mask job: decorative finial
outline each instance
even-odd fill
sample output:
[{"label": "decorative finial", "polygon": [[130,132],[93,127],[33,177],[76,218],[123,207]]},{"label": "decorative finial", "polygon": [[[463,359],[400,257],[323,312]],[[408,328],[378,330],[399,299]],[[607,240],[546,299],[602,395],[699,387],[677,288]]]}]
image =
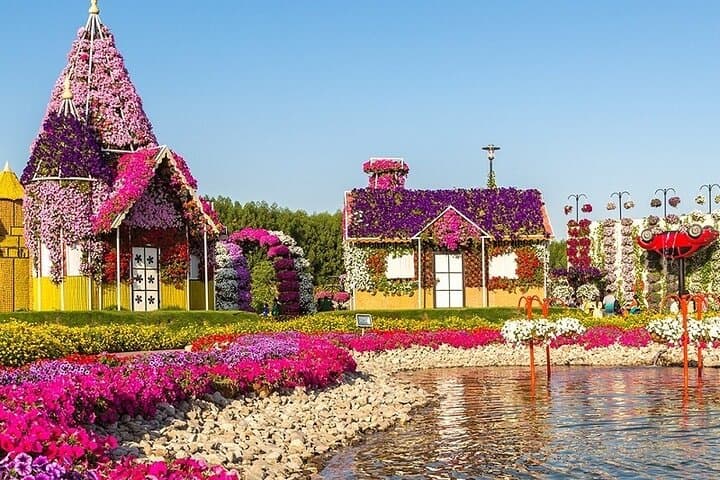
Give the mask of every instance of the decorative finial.
[{"label": "decorative finial", "polygon": [[9,161],[6,161],[3,171],[4,172],[10,172],[11,170],[10,171]]},{"label": "decorative finial", "polygon": [[97,15],[101,12],[100,11],[98,7],[98,0],[91,0],[91,5],[89,10],[89,14],[93,15]]},{"label": "decorative finial", "polygon": [[62,99],[65,100],[70,100],[74,97],[73,96],[70,86],[70,78],[69,74],[65,76],[64,83],[64,87],[62,95]]}]

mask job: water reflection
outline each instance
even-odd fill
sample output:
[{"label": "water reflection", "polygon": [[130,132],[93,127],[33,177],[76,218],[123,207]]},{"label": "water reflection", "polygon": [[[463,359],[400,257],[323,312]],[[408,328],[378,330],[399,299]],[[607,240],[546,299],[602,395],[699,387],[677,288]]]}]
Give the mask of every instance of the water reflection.
[{"label": "water reflection", "polygon": [[552,478],[712,478],[720,476],[720,459],[714,459],[720,443],[720,377],[717,370],[706,370],[702,387],[692,388],[683,395],[681,370],[666,368],[572,368],[556,368],[550,385],[540,380],[532,390],[529,385],[527,370],[518,368],[490,368],[446,369],[404,373],[401,378],[419,384],[440,399],[436,404],[421,411],[411,423],[391,431],[373,435],[363,444],[347,448],[336,454],[317,477],[325,479],[411,479]]}]

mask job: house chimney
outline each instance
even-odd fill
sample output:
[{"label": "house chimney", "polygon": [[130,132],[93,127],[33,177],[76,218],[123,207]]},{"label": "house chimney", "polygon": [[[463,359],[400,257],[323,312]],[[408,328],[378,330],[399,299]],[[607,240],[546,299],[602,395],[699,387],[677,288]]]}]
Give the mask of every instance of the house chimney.
[{"label": "house chimney", "polygon": [[371,157],[368,161],[363,164],[363,171],[369,175],[368,188],[375,189],[382,189],[397,190],[405,188],[405,180],[409,172],[409,168],[403,157]]}]

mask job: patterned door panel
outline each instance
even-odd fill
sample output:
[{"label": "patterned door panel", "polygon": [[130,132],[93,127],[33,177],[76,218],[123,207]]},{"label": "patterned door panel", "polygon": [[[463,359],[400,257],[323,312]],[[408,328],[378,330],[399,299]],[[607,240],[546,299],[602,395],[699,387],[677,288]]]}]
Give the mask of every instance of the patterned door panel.
[{"label": "patterned door panel", "polygon": [[160,305],[159,290],[160,290],[159,275],[159,249],[152,247],[133,247],[132,251],[133,255],[132,268],[132,302],[134,311],[153,311],[158,309]]}]

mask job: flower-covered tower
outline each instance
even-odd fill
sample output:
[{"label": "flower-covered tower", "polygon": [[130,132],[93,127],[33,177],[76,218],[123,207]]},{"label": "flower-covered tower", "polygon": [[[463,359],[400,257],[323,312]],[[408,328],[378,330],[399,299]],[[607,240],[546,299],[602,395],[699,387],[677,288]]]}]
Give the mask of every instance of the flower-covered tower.
[{"label": "flower-covered tower", "polygon": [[53,89],[40,131],[31,148],[31,156],[22,176],[25,187],[25,238],[35,268],[34,308],[69,310],[115,307],[137,310],[154,310],[163,306],[209,309],[212,298],[210,283],[212,271],[207,252],[213,248],[220,225],[209,205],[203,203],[197,193],[197,184],[182,157],[165,146],[158,145],[150,123],[110,31],[100,20],[97,0],[91,0],[87,22],[79,31],[68,56],[68,61]]},{"label": "flower-covered tower", "polygon": [[0,286],[0,312],[10,312],[18,310],[25,310],[29,308],[30,292],[29,272],[30,268],[29,260],[23,234],[23,211],[22,207],[23,195],[23,188],[14,172],[10,170],[9,164],[7,162],[4,169],[0,174]]}]

